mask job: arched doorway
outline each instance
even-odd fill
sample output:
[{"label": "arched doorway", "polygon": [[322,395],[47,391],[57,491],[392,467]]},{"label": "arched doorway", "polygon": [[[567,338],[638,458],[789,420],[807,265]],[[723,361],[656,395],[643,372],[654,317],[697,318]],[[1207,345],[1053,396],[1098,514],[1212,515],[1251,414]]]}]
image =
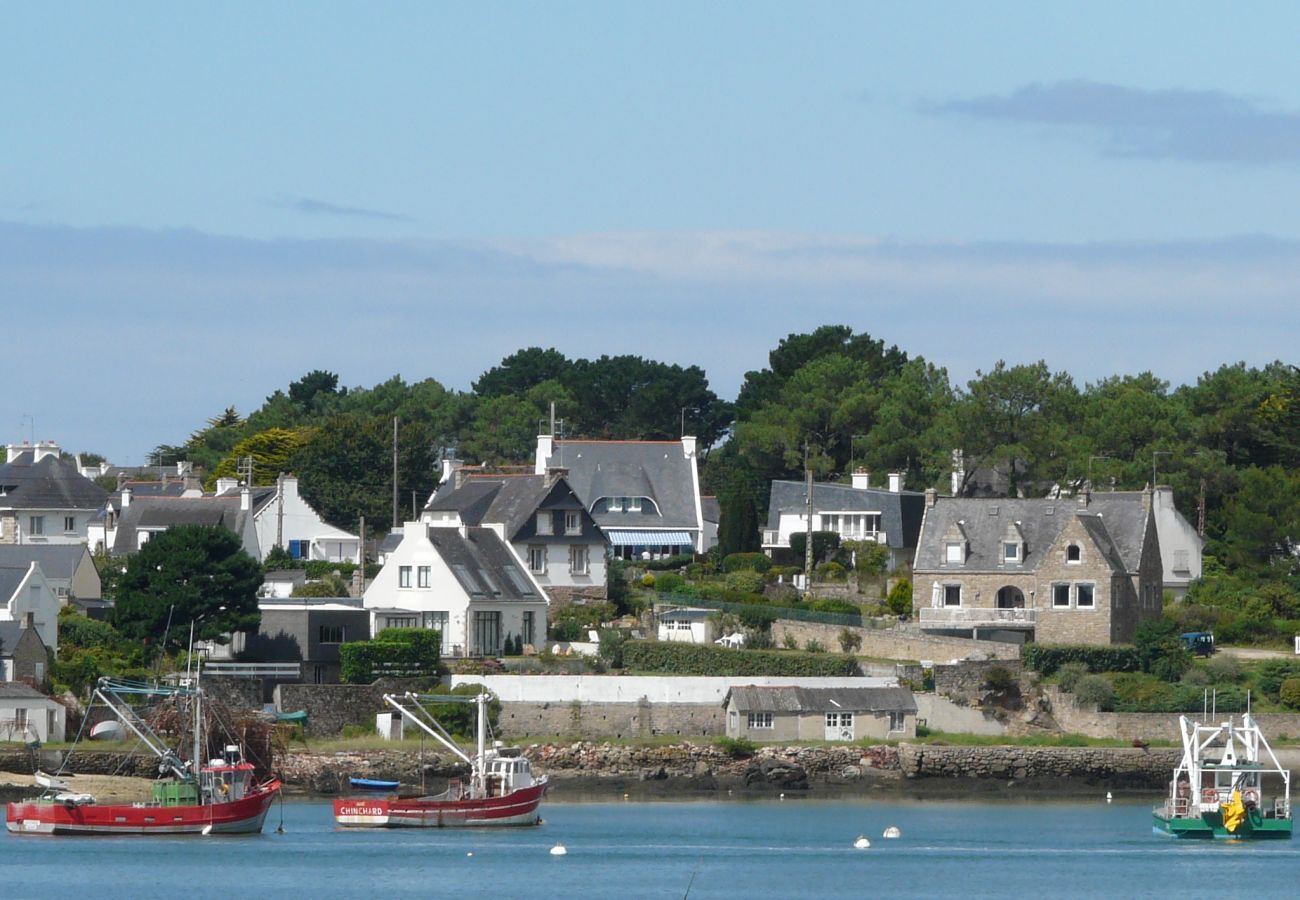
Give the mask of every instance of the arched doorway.
[{"label": "arched doorway", "polygon": [[998,609],[1023,609],[1025,606],[1025,600],[1023,592],[1018,588],[1014,586],[1004,586],[998,590],[996,604]]}]

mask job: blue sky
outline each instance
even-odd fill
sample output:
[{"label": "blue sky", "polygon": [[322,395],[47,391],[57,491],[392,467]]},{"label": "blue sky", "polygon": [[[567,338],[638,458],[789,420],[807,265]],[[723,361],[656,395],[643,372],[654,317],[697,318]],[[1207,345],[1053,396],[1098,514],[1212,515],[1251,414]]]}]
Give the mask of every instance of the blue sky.
[{"label": "blue sky", "polygon": [[1292,47],[1300,16],[1294,5],[949,3],[317,4],[33,4],[8,6],[0,39],[0,284],[10,345],[0,415],[6,441],[33,435],[137,463],[154,444],[178,441],[227,404],[245,411],[310,368],[331,368],[349,385],[432,377],[459,389],[508,352],[537,343],[577,356],[627,352],[702,366],[725,397],[783,335],[830,322],[849,324],[947,367],[957,382],[996,362],[1044,360],[1083,381],[1149,369],[1177,384],[1228,361],[1295,360],[1300,231],[1300,63]]}]

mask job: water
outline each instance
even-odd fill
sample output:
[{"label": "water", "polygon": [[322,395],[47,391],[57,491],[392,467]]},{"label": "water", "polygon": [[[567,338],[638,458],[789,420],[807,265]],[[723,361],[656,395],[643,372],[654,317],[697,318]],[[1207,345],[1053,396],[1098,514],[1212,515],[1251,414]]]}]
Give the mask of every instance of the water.
[{"label": "water", "polygon": [[[722,898],[1000,897],[1004,896],[1105,897],[1236,894],[1258,897],[1294,897],[1300,877],[1300,841],[1247,844],[1178,842],[1151,833],[1149,803],[1050,802],[820,801],[764,801],[546,803],[544,826],[530,829],[365,831],[335,829],[328,802],[286,802],[283,807],[285,834],[275,834],[280,808],[274,807],[261,837],[98,838],[0,837],[0,898],[68,897],[77,893],[96,898],[186,897],[334,897],[667,898]],[[899,841],[880,838],[889,824],[903,829]],[[872,840],[871,850],[851,848],[859,833]],[[558,841],[567,846],[568,856],[552,857],[548,851]]]}]

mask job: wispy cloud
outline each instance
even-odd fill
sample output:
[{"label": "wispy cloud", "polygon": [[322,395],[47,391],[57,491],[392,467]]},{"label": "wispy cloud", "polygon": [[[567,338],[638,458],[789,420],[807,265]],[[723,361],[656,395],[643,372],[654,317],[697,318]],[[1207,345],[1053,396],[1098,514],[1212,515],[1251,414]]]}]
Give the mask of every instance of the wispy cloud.
[{"label": "wispy cloud", "polygon": [[1114,156],[1248,164],[1276,164],[1300,161],[1300,112],[1270,109],[1258,100],[1212,90],[1163,89],[1149,90],[1084,80],[1026,84],[1009,93],[922,103],[921,110],[934,115],[959,115],[1007,122],[1081,129],[1099,134],[1104,152]]},{"label": "wispy cloud", "polygon": [[407,215],[360,207],[337,204],[308,197],[280,197],[268,203],[273,206],[315,216],[330,216],[404,222],[411,222],[416,220]]}]

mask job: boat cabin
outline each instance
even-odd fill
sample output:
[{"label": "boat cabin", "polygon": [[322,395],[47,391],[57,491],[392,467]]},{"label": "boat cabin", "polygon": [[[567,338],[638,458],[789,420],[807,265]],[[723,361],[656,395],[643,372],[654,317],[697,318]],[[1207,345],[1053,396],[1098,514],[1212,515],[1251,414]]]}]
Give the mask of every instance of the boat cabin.
[{"label": "boat cabin", "polygon": [[226,745],[222,758],[210,760],[209,765],[200,769],[200,787],[207,803],[222,803],[240,800],[248,793],[254,774],[254,766],[242,760],[242,754],[238,745]]},{"label": "boat cabin", "polygon": [[529,761],[521,755],[519,748],[497,747],[488,756],[486,772],[487,790],[488,796],[501,796],[520,789],[532,786],[534,782]]}]

